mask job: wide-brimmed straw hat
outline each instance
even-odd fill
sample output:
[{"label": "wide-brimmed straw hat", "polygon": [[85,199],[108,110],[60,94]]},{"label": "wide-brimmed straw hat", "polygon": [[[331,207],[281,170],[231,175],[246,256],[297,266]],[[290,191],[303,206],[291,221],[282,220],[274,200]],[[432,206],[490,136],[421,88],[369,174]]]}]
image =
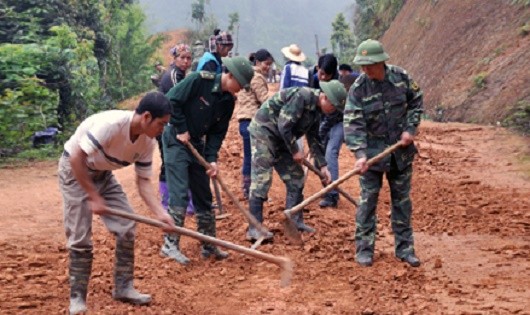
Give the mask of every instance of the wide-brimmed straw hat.
[{"label": "wide-brimmed straw hat", "polygon": [[288,46],[281,49],[281,51],[286,58],[293,61],[298,62],[303,62],[306,58],[305,54],[302,51],[299,46],[295,44],[292,44]]}]

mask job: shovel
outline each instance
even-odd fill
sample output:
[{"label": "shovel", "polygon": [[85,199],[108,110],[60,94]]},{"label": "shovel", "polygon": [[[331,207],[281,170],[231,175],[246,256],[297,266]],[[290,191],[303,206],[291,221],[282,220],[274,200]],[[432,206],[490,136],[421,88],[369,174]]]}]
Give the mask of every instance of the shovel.
[{"label": "shovel", "polygon": [[[324,188],[294,207],[290,209],[286,209],[284,212],[285,218],[283,222],[284,226],[285,234],[290,238],[296,241],[297,245],[302,244],[303,242],[299,232],[295,224],[291,218],[294,213],[301,211],[304,207],[318,199],[322,196],[338,186],[351,177],[360,174],[360,169],[353,169],[336,180]],[[367,161],[367,166],[369,167],[374,164],[377,163],[389,154],[393,152],[397,149],[403,145],[401,141],[387,148],[382,152]]]},{"label": "shovel", "polygon": [[[280,285],[283,287],[288,286],[292,277],[293,269],[293,262],[287,257],[276,256],[252,249],[247,248],[230,242],[209,236],[184,228],[173,226],[172,231],[181,235],[187,236],[235,251],[256,258],[270,262],[280,267],[281,271],[281,281]],[[107,208],[106,213],[112,215],[121,217],[161,228],[168,226],[161,221],[147,217],[142,216],[134,213],[130,213],[114,209]]]},{"label": "shovel", "polygon": [[[306,167],[317,175],[318,175],[321,180],[325,180],[325,175],[306,159],[305,160],[304,158],[303,163]],[[350,195],[342,189],[339,187],[334,188],[349,201],[357,207],[358,207],[358,204],[356,200]]]},{"label": "shovel", "polygon": [[[236,197],[230,190],[218,172],[217,171],[216,180],[219,184],[223,190],[230,198],[234,203],[243,215],[247,218],[248,222],[258,229],[262,237],[259,238],[257,242],[256,241],[257,246],[253,246],[255,249],[261,243],[269,232],[263,225],[258,222],[256,218],[252,215],[241,205]],[[188,142],[186,145],[198,161],[208,170],[211,166],[199,153],[192,144]]]}]

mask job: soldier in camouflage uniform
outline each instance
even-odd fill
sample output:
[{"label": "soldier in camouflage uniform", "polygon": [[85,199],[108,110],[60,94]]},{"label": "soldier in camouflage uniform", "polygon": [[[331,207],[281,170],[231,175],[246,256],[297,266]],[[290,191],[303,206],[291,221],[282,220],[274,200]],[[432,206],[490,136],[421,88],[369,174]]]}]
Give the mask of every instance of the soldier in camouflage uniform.
[{"label": "soldier in camouflage uniform", "polygon": [[[225,137],[234,108],[235,100],[235,94],[242,88],[248,88],[254,72],[252,66],[249,61],[241,57],[223,59],[228,72],[217,74],[206,71],[195,72],[190,74],[166,94],[171,103],[173,110],[169,124],[165,128],[162,138],[164,155],[164,162],[169,193],[169,213],[173,218],[176,225],[182,227],[184,223],[186,208],[188,204],[188,189],[190,189],[196,212],[198,229],[200,233],[216,237],[215,216],[211,206],[212,196],[209,184],[209,177],[215,178],[217,170],[217,161],[218,152]],[[161,255],[175,260],[181,264],[186,264],[190,261],[180,250],[179,246],[180,238],[179,234],[165,234],[164,243],[161,249]],[[217,259],[224,259],[229,255],[211,244],[203,242],[201,252],[204,259],[213,256]],[[211,169],[207,171],[196,159],[185,145],[190,142],[196,149],[211,164]]]},{"label": "soldier in camouflage uniform", "polygon": [[[395,240],[395,255],[415,268],[420,265],[419,259],[415,256],[413,234],[411,223],[412,206],[409,194],[410,194],[413,158],[417,150],[413,142],[423,109],[422,92],[418,86],[403,69],[384,63],[389,57],[379,42],[374,40],[366,40],[359,45],[354,63],[361,66],[363,72],[350,89],[344,115],[344,126],[345,140],[348,147],[355,155],[356,159],[355,167],[361,169],[362,176],[360,177],[361,199],[356,215],[356,261],[363,266],[372,266],[376,231],[376,208],[383,175],[385,173],[391,192],[391,222]],[[404,145],[382,161],[368,168],[365,162],[399,140]]]},{"label": "soldier in camouflage uniform", "polygon": [[[249,203],[250,212],[259,222],[263,222],[263,202],[267,199],[272,180],[272,168],[275,168],[287,189],[285,209],[289,209],[297,205],[303,200],[304,172],[301,164],[305,156],[297,144],[297,140],[305,134],[310,148],[315,160],[316,164],[326,176],[329,183],[330,176],[324,156],[323,149],[319,144],[318,133],[320,120],[322,113],[329,114],[337,110],[343,111],[347,93],[342,84],[336,80],[321,83],[321,90],[304,87],[294,87],[282,90],[274,95],[262,105],[254,117],[249,127],[252,151],[250,196]],[[293,218],[299,230],[307,232],[314,232],[314,229],[304,224],[302,212],[298,212]],[[260,236],[258,230],[250,225],[246,236],[248,240],[256,240]],[[272,233],[266,237],[272,239]]]}]

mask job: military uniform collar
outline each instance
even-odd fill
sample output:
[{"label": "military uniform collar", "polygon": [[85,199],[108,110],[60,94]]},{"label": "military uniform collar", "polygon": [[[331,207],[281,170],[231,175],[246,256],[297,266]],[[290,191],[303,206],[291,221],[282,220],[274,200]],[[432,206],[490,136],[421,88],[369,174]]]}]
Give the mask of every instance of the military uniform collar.
[{"label": "military uniform collar", "polygon": [[212,93],[217,93],[221,94],[223,91],[222,92],[221,82],[221,78],[222,74],[216,74],[215,76],[214,83],[212,89]]}]

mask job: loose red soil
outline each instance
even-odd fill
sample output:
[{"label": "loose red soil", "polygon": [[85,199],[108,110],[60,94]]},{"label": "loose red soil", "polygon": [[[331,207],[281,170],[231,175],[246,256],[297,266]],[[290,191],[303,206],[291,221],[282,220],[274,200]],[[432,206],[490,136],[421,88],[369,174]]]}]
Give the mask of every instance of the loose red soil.
[{"label": "loose red soil", "polygon": [[[218,262],[200,260],[198,241],[183,237],[182,250],[194,261],[185,268],[159,256],[162,232],[150,226],[138,224],[136,251],[136,287],[153,295],[153,303],[148,307],[130,306],[111,299],[114,239],[97,218],[94,222],[94,265],[89,287],[88,306],[91,312],[99,314],[530,314],[530,218],[529,139],[516,137],[504,129],[464,124],[439,124],[426,121],[422,123],[417,141],[420,153],[416,160],[413,181],[414,226],[417,253],[424,263],[418,268],[411,268],[396,260],[393,254],[393,238],[389,225],[389,193],[386,183],[381,194],[378,210],[379,222],[374,266],[362,269],[354,262],[354,207],[342,198],[338,209],[324,210],[313,204],[307,207],[306,220],[317,229],[317,234],[304,236],[305,243],[301,248],[287,243],[281,223],[286,188],[276,176],[265,211],[265,223],[275,234],[273,243],[258,248],[268,253],[290,257],[296,264],[291,286],[281,289],[279,267],[232,251],[228,260]],[[62,224],[62,203],[58,189],[55,162],[42,162],[30,166],[0,170],[0,309],[2,314],[65,314],[68,304],[67,254]],[[220,154],[220,167],[228,184],[244,204],[240,191],[241,142],[235,119]],[[244,237],[246,222],[227,195],[223,194],[224,207],[232,216],[218,221],[218,238],[249,246]],[[151,215],[135,190],[133,169],[125,169],[115,172],[137,213]],[[351,153],[343,146],[340,162],[342,174],[352,167],[354,160]],[[316,176],[309,174],[305,192],[306,198],[322,188]],[[352,196],[359,193],[358,180],[353,178],[342,185]],[[196,222],[191,217],[185,226],[196,231]]]}]

